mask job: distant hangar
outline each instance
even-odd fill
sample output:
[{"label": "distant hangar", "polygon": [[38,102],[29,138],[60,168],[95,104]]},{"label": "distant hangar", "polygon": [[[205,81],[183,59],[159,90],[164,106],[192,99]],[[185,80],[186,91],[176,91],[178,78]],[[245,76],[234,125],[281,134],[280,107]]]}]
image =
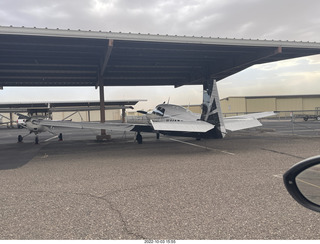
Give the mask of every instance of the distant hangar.
[{"label": "distant hangar", "polygon": [[292,116],[292,114],[310,114],[308,115],[316,114],[320,114],[320,94],[315,94],[313,95],[289,95],[267,96],[246,96],[228,97],[220,100],[222,112],[223,112],[225,116],[231,116],[239,114],[239,115],[243,114],[250,113],[265,111],[279,111],[279,116],[284,117]]}]

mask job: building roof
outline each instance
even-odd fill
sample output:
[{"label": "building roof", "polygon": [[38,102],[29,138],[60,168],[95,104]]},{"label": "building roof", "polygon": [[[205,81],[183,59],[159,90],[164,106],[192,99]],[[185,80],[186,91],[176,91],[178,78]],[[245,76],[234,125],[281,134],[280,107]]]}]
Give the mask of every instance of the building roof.
[{"label": "building roof", "polygon": [[293,99],[300,98],[320,98],[320,94],[302,94],[300,95],[276,95],[258,96],[231,96],[221,99],[222,100],[226,100],[234,98],[254,99],[262,99],[269,98],[282,99],[280,98],[286,99],[295,98]]},{"label": "building roof", "polygon": [[201,84],[208,79],[214,79],[218,81],[253,65],[299,57],[320,54],[320,43],[308,42],[219,38],[124,33],[93,31],[30,28],[20,27],[6,27],[0,26],[0,86],[98,86],[100,81],[106,86],[135,86],[168,85],[178,86],[192,84]]},{"label": "building roof", "polygon": [[[67,101],[61,102],[63,101],[59,102],[39,102],[19,103],[0,103],[0,108],[14,108],[35,107],[60,107],[79,106],[83,106],[87,107],[94,106],[100,106],[100,102],[98,101]],[[106,101],[104,102],[105,106],[123,106],[128,105],[128,106],[132,105],[136,105],[139,101],[147,101],[143,99],[139,100],[112,100]]]},{"label": "building roof", "polygon": [[[0,113],[19,112],[25,112],[31,109],[37,110],[42,109],[49,109],[53,112],[58,111],[77,111],[100,110],[100,101],[81,101],[83,102],[75,101],[67,101],[65,102],[40,102],[18,103],[0,103]],[[105,109],[115,109],[130,108],[132,109],[134,105],[141,101],[147,101],[142,99],[140,100],[110,100],[104,102]]]}]

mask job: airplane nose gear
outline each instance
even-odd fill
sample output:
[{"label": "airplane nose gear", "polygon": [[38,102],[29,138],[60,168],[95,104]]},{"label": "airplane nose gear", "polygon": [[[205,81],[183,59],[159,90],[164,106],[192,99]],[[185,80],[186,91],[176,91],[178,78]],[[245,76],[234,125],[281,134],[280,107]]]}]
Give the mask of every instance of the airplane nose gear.
[{"label": "airplane nose gear", "polygon": [[18,141],[20,144],[23,140],[23,138],[20,134],[18,137]]},{"label": "airplane nose gear", "polygon": [[38,135],[36,135],[35,140],[35,144],[39,144],[39,140]]},{"label": "airplane nose gear", "polygon": [[58,137],[59,141],[63,141],[63,137],[61,132]]}]

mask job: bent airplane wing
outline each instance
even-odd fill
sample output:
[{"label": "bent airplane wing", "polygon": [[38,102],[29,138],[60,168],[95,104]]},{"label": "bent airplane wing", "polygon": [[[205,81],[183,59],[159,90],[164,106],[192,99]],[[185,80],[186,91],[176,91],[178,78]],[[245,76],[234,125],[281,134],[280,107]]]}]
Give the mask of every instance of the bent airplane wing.
[{"label": "bent airplane wing", "polygon": [[163,121],[159,122],[150,120],[151,124],[140,124],[118,123],[113,123],[107,122],[103,123],[95,122],[80,122],[64,121],[44,120],[40,120],[39,123],[46,126],[66,127],[70,128],[93,129],[104,129],[108,131],[136,131],[145,132],[160,131],[158,132],[165,131],[192,132],[197,132],[201,133],[206,132],[214,128],[214,125],[203,121]]},{"label": "bent airplane wing", "polygon": [[89,122],[78,122],[64,121],[44,120],[39,121],[40,125],[51,126],[72,128],[89,129],[104,129],[110,131],[131,131],[134,127],[134,125],[132,125],[124,123],[109,123]]},{"label": "bent airplane wing", "polygon": [[262,126],[262,124],[257,120],[261,118],[277,115],[273,112],[263,112],[261,113],[254,113],[245,115],[228,117],[224,118],[224,124],[226,129],[230,131],[234,131]]}]

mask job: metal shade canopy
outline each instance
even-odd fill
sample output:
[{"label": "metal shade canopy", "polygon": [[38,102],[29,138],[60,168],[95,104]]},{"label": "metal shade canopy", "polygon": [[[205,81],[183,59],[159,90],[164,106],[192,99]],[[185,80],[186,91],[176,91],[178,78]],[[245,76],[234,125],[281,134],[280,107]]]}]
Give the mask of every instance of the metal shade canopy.
[{"label": "metal shade canopy", "polygon": [[172,85],[176,87],[184,85],[201,84],[210,79],[220,80],[256,64],[271,62],[312,55],[320,54],[320,43],[281,41],[253,40],[179,36],[140,34],[67,30],[60,30],[17,27],[0,27],[0,87],[9,86],[127,86],[153,86]]}]

